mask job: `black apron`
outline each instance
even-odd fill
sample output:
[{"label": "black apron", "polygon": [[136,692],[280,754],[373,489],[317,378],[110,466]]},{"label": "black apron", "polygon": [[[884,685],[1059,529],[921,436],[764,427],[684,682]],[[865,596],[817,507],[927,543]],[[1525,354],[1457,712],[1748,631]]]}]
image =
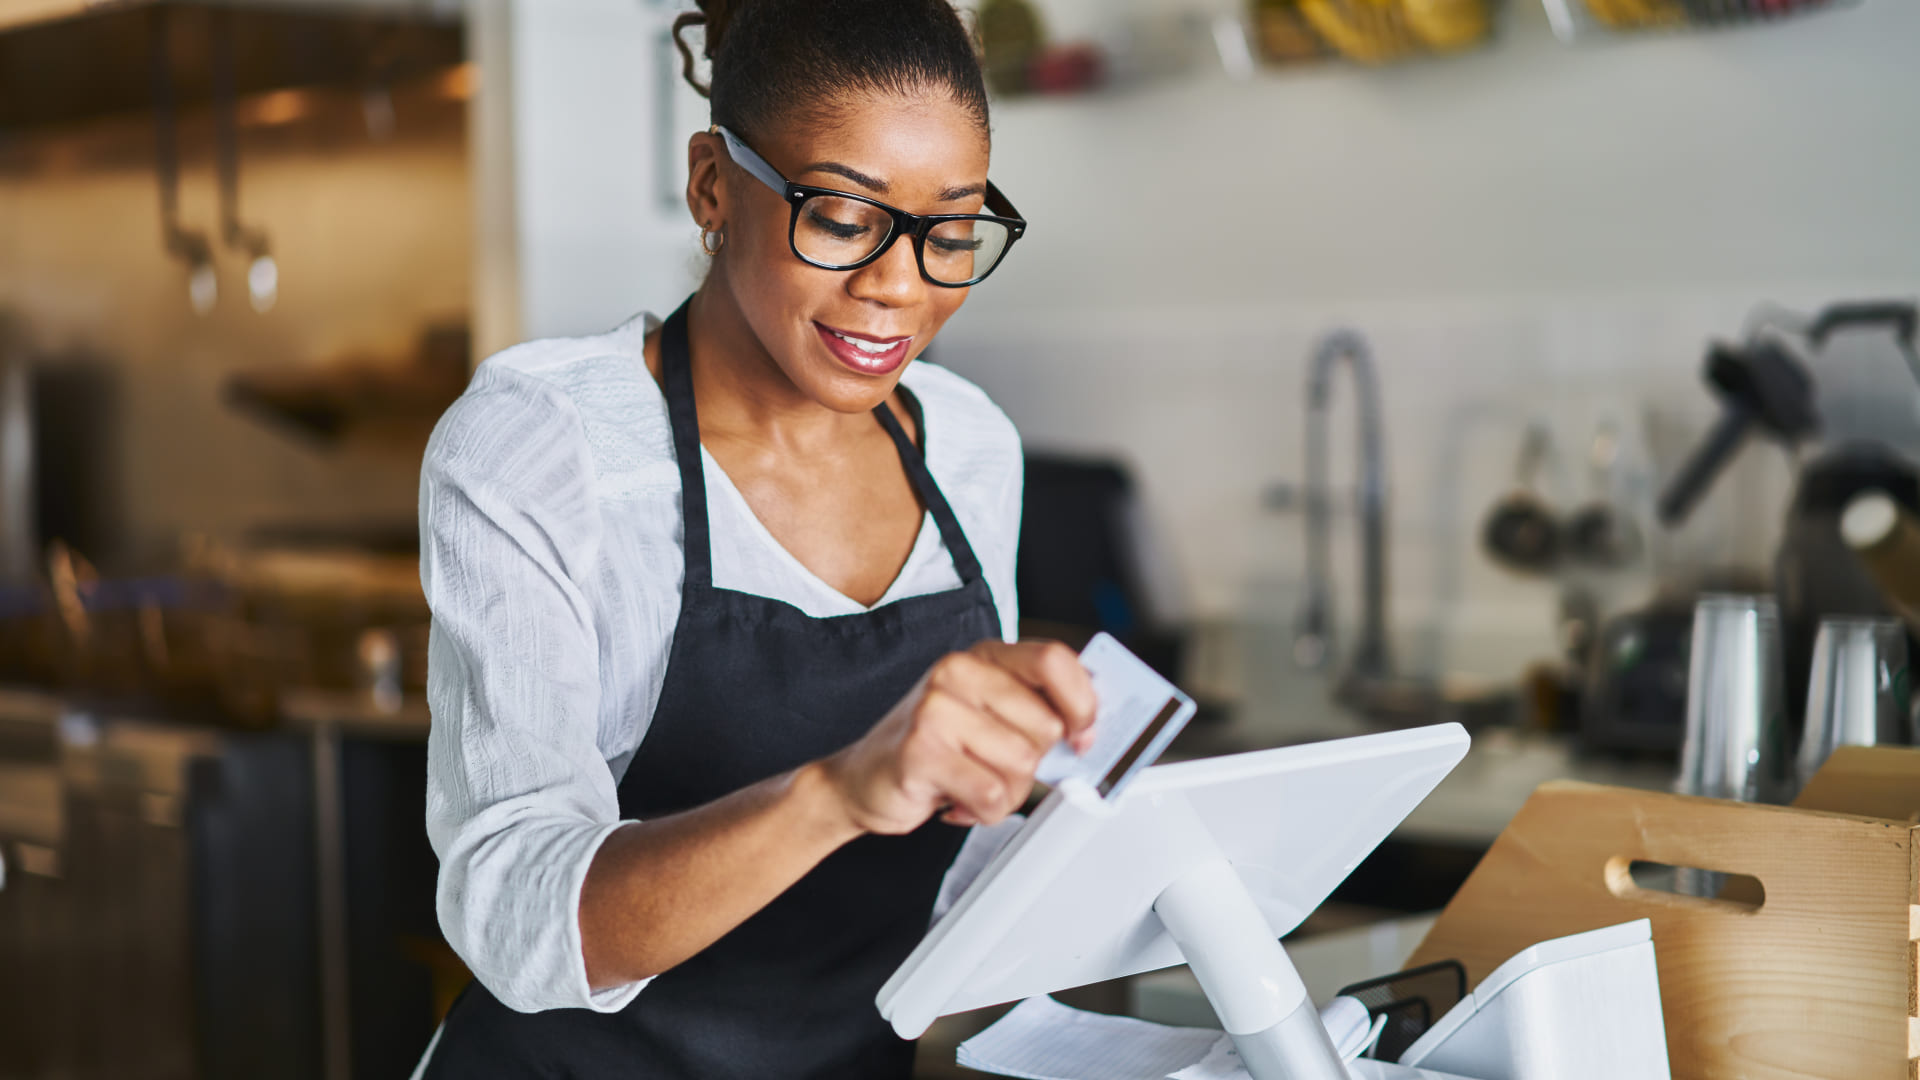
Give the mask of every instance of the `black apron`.
[{"label": "black apron", "polygon": [[[896,1037],[875,1009],[876,992],[927,930],[936,893],[966,833],[934,819],[906,837],[864,836],[839,849],[763,909],[700,953],[660,975],[618,1014],[566,1008],[525,1015],[508,1009],[475,981],[449,1011],[427,1078],[517,1077],[712,1080],[798,1077],[907,1078],[914,1044]],[[661,350],[665,389],[682,486],[685,567],[681,609],[660,697],[647,732],[618,789],[621,816],[644,820],[695,807],[844,747],[866,733],[942,655],[1001,634],[999,618],[977,558],[922,458],[884,402],[873,411],[894,441],[913,486],[935,521],[962,583],[952,591],[901,599],[864,613],[815,619],[783,601],[713,587],[706,496],[683,305],[662,327]]]}]

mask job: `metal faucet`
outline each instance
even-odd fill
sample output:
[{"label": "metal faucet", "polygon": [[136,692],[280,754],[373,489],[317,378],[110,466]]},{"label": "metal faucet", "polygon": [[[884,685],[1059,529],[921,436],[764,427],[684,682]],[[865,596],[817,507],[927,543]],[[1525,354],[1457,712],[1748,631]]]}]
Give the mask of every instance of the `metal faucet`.
[{"label": "metal faucet", "polygon": [[1294,640],[1295,661],[1305,668],[1325,669],[1331,658],[1333,636],[1331,567],[1329,554],[1330,494],[1328,480],[1326,420],[1333,369],[1340,360],[1348,361],[1355,384],[1360,446],[1360,497],[1363,610],[1352,659],[1341,681],[1349,686],[1386,680],[1391,668],[1386,636],[1386,483],[1377,374],[1370,347],[1357,331],[1341,328],[1321,337],[1312,356],[1307,388],[1305,513],[1307,565],[1306,599]]}]

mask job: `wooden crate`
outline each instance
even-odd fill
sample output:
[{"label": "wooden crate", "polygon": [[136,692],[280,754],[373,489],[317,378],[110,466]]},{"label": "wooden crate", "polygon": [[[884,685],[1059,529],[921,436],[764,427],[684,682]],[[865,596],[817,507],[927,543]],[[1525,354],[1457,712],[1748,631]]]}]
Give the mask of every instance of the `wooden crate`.
[{"label": "wooden crate", "polygon": [[[1408,965],[1452,957],[1462,961],[1476,984],[1504,960],[1539,941],[1646,916],[1652,926],[1674,1080],[1920,1080],[1920,825],[1920,749],[1848,748],[1837,753],[1792,808],[1758,805],[1561,781],[1538,788],[1453,898]],[[1752,876],[1765,896],[1731,885],[1714,900],[1639,887],[1628,869],[1637,860]]]}]

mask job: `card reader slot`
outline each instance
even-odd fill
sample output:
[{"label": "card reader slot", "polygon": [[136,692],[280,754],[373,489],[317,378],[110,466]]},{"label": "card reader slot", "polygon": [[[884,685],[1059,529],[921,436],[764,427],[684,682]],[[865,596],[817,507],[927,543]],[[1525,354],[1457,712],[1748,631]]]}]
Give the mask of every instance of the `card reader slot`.
[{"label": "card reader slot", "polygon": [[1178,714],[1183,706],[1179,698],[1170,697],[1155,717],[1096,786],[1101,797],[1106,797],[1140,759],[1155,739]]}]

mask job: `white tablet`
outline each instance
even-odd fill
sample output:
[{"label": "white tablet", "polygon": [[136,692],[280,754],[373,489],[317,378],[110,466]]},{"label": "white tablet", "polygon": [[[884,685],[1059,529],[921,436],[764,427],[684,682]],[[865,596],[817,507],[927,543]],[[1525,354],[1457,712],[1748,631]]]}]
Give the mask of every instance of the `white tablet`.
[{"label": "white tablet", "polygon": [[1151,907],[1162,891],[1189,870],[1220,855],[1232,862],[1278,937],[1292,930],[1418,805],[1465,754],[1469,737],[1457,723],[1156,766],[1146,769],[1114,803],[1103,802],[1090,786],[1070,781],[1050,793],[1019,833],[995,856],[879,992],[876,1005],[901,1037],[918,1038],[936,1017],[1183,963],[1183,958]]}]

